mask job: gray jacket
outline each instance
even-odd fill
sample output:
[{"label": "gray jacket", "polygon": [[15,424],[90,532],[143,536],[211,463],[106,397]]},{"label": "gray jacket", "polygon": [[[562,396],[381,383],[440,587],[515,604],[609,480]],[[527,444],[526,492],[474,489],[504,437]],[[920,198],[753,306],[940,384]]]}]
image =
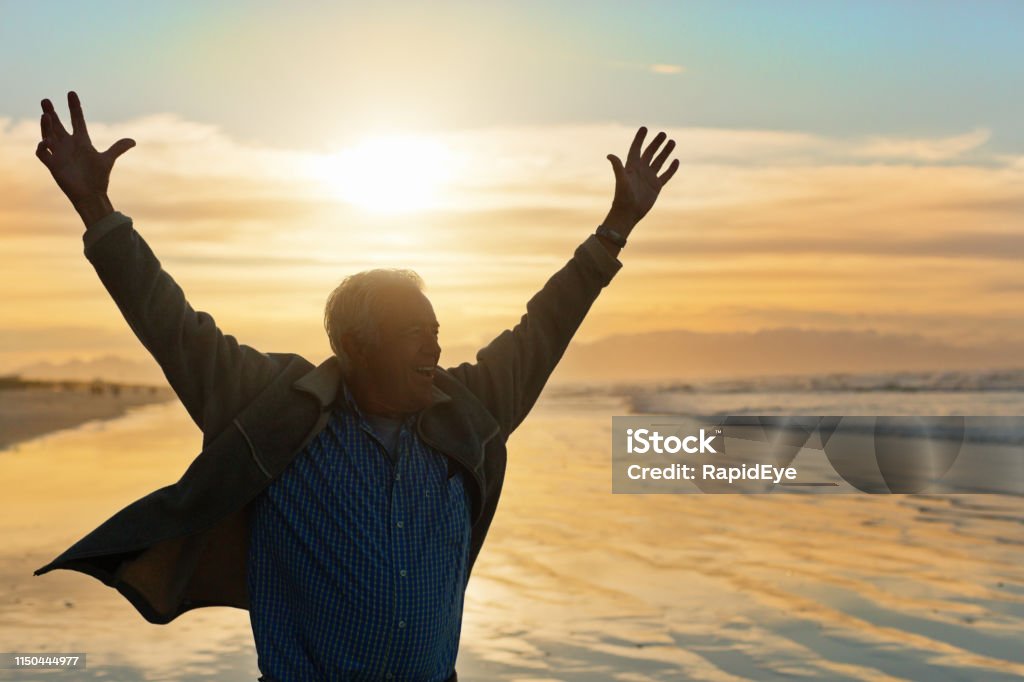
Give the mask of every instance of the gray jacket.
[{"label": "gray jacket", "polygon": [[[261,353],[222,333],[208,314],[194,310],[126,216],[115,212],[87,230],[85,253],[133,331],[158,362],[173,389],[203,434],[202,450],[178,481],[131,503],[37,572],[38,576],[57,568],[81,571],[120,591],[150,623],[167,623],[190,609],[207,606],[248,607],[246,568],[251,503],[325,426],[339,387],[340,371],[333,357],[315,367],[297,354]],[[506,330],[478,353],[476,362],[435,372],[435,403],[418,415],[417,432],[423,440],[448,457],[450,466],[464,469],[473,510],[469,567],[471,571],[496,510],[506,467],[506,439],[526,416],[596,297],[621,266],[592,235],[527,304],[527,312],[513,330]]]}]

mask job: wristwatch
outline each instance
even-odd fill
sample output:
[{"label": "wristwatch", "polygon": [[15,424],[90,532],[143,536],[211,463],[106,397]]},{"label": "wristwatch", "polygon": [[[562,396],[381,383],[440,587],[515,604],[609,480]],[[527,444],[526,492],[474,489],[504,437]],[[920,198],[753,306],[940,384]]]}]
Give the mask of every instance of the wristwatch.
[{"label": "wristwatch", "polygon": [[619,248],[625,248],[627,241],[625,236],[601,223],[597,228],[595,232],[596,235],[603,237]]}]

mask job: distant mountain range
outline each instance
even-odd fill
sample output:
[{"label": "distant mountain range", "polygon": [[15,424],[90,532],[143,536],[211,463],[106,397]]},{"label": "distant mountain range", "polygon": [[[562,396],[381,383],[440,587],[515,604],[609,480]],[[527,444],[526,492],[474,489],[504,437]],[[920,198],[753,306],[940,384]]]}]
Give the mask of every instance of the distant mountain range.
[{"label": "distant mountain range", "polygon": [[[870,331],[851,332],[802,330],[785,328],[748,333],[703,333],[680,330],[611,336],[594,342],[572,344],[553,379],[564,382],[609,381],[619,382],[676,380],[806,374],[897,372],[943,370],[976,370],[1024,367],[1022,349],[1016,344],[994,344],[960,347],[915,335],[882,334]],[[42,362],[23,367],[13,372],[25,378],[91,380],[97,378],[120,383],[166,384],[157,363],[130,360],[117,356],[107,356],[95,359],[53,363]],[[446,350],[442,358],[443,366],[474,358],[477,349],[462,345]]]},{"label": "distant mountain range", "polygon": [[749,333],[699,333],[682,330],[611,336],[592,343],[571,345],[557,372],[557,379],[564,381],[639,381],[788,375],[994,369],[1024,366],[1024,355],[1019,344],[994,344],[960,347],[915,335],[882,334],[871,331],[819,331],[783,328]]}]

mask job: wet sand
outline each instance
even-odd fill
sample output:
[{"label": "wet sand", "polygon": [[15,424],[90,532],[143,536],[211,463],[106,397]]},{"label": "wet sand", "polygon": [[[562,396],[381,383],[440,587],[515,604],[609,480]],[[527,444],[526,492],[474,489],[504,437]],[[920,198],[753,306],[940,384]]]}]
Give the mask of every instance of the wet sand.
[{"label": "wet sand", "polygon": [[[458,667],[460,679],[506,681],[813,679],[842,680],[1009,680],[1024,677],[1024,500],[1003,496],[812,496],[612,495],[609,462],[610,416],[624,409],[609,399],[544,399],[510,443],[509,473],[496,521],[470,581]],[[200,437],[179,405],[172,403],[143,408],[115,421],[93,423],[25,444],[0,458],[0,651],[85,651],[89,658],[87,671],[13,676],[0,670],[0,679],[254,680],[258,674],[246,612],[231,609],[200,609],[167,626],[147,625],[119,595],[88,577],[62,570],[37,578],[30,574],[124,504],[177,478],[199,447]]]},{"label": "wet sand", "polygon": [[175,397],[167,387],[124,386],[113,384],[98,384],[94,386],[69,382],[19,388],[0,388],[0,452],[18,443],[63,429],[75,427],[89,421],[120,417],[133,407],[168,401]]},{"label": "wet sand", "polygon": [[510,444],[510,471],[494,531],[474,573],[459,670],[474,679],[542,680],[813,679],[844,680],[1009,680],[1024,677],[1024,499],[1001,496],[610,495],[608,415],[617,413],[615,404],[582,401],[577,405],[540,410]]},{"label": "wet sand", "polygon": [[101,680],[255,680],[258,674],[246,612],[234,609],[206,609],[187,614],[168,626],[149,625],[117,592],[82,574],[64,570],[37,577],[31,574],[122,507],[151,491],[175,481],[201,447],[201,435],[179,403],[172,402],[135,409],[119,420],[94,422],[24,443],[0,456],[0,599],[0,652],[81,652],[87,655],[87,669],[73,671],[17,672],[0,670],[0,680],[46,679]]}]

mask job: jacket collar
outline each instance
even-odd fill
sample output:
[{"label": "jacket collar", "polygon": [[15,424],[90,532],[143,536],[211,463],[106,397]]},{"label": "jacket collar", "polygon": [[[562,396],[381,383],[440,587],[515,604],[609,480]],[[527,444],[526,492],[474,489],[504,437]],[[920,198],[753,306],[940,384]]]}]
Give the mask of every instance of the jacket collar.
[{"label": "jacket collar", "polygon": [[[499,435],[500,429],[493,417],[468,388],[443,369],[437,367],[433,389],[435,402],[420,413],[417,419],[417,432],[425,442],[461,464],[470,474],[475,485],[473,524],[482,515],[484,492],[488,485],[484,464],[485,447],[489,441]],[[311,395],[318,401],[322,412],[330,410],[338,398],[343,385],[343,378],[336,357],[332,356],[294,382],[293,388]],[[448,391],[440,389],[438,384],[444,385]]]}]

